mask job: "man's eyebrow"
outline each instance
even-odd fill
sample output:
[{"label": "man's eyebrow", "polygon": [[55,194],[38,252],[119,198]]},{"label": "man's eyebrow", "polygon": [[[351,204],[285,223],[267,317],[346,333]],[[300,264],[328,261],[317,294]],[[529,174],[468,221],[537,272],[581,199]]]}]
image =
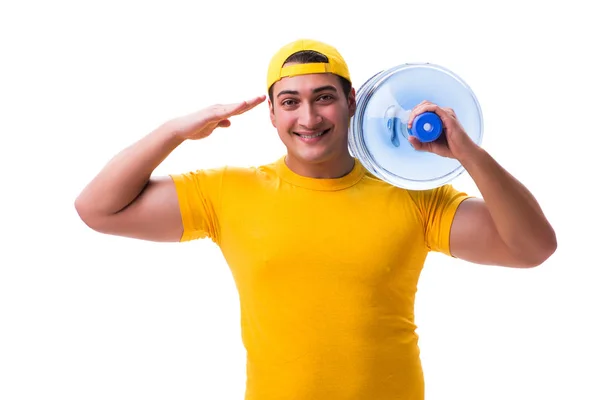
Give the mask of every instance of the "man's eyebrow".
[{"label": "man's eyebrow", "polygon": [[299,93],[298,91],[288,90],[283,90],[277,94],[277,98],[278,97],[285,95],[298,95]]},{"label": "man's eyebrow", "polygon": [[335,92],[337,92],[337,89],[332,85],[325,85],[327,86],[322,86],[314,89],[313,92],[314,93],[316,93],[324,91],[331,90]]},{"label": "man's eyebrow", "polygon": [[[327,85],[319,87],[313,89],[313,93],[317,93],[328,90],[333,90],[331,91],[337,92],[337,89],[332,85]],[[298,95],[299,93],[298,91],[290,90],[283,90],[277,94],[277,98],[278,97],[285,95]]]}]

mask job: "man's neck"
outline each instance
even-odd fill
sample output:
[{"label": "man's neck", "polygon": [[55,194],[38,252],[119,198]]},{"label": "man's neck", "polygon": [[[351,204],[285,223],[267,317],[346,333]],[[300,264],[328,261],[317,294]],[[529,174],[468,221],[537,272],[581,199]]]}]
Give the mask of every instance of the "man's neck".
[{"label": "man's neck", "polygon": [[288,155],[286,156],[285,161],[288,168],[295,173],[301,176],[318,179],[331,179],[340,178],[350,173],[354,167],[355,161],[353,157],[348,153],[343,155],[320,163],[308,163],[302,162]]}]

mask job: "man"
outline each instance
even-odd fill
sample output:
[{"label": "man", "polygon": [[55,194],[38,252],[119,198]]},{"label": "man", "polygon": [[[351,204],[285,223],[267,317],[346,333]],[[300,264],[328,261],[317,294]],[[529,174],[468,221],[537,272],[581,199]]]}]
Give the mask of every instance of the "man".
[{"label": "man", "polygon": [[448,185],[433,190],[411,191],[394,187],[370,175],[348,152],[348,126],[355,109],[355,95],[347,65],[335,48],[314,40],[300,40],[284,46],[272,59],[266,76],[271,120],[288,152],[275,162],[255,168],[222,167],[162,177],[151,176],[155,168],[183,141],[207,138],[216,128],[230,126],[230,118],[251,109],[266,99],[265,95],[238,104],[218,105],[169,121],[112,159],[76,199],[76,210],[89,227],[103,233],[153,241],[185,241],[208,237],[218,245],[232,271],[240,296],[243,341],[248,353],[246,399],[424,399],[424,383],[413,316],[417,281],[429,250],[477,263],[522,268],[538,266],[556,250],[555,233],[532,195],[467,136],[452,110],[425,101],[414,109],[409,121],[426,110],[439,114],[446,130],[444,141],[425,144],[411,140],[416,149],[458,159],[481,190],[482,199],[467,196]]}]

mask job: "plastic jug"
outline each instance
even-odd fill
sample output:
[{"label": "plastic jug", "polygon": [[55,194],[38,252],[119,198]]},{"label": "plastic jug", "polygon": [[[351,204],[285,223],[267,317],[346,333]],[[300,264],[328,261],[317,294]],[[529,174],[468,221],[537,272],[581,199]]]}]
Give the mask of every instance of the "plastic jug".
[{"label": "plastic jug", "polygon": [[449,183],[464,172],[464,168],[457,160],[414,149],[408,140],[408,135],[414,135],[424,142],[437,140],[443,134],[443,126],[437,114],[426,112],[414,119],[411,131],[407,126],[408,118],[413,107],[426,100],[443,107],[449,107],[454,110],[459,121],[467,133],[476,144],[481,145],[483,134],[483,118],[480,104],[470,87],[458,76],[444,67],[428,63],[408,63],[379,72],[367,80],[357,91],[357,110],[351,121],[349,136],[349,150],[354,157],[358,158],[369,172],[392,185],[411,190],[421,190],[432,189]]}]

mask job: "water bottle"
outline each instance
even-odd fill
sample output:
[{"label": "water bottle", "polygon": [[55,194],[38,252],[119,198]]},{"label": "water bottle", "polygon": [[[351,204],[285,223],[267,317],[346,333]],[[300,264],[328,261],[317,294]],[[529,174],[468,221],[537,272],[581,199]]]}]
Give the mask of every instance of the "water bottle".
[{"label": "water bottle", "polygon": [[470,86],[453,72],[441,66],[428,63],[407,63],[379,72],[367,80],[356,92],[357,110],[351,121],[349,136],[349,150],[372,174],[395,186],[411,190],[423,190],[432,189],[449,183],[464,172],[464,168],[457,160],[414,149],[408,140],[409,135],[416,136],[421,142],[430,142],[443,139],[444,132],[443,125],[436,113],[426,112],[416,117],[410,130],[407,123],[412,109],[422,101],[427,100],[439,106],[452,108],[465,131],[477,145],[481,145],[483,134],[483,118],[480,105]]}]

